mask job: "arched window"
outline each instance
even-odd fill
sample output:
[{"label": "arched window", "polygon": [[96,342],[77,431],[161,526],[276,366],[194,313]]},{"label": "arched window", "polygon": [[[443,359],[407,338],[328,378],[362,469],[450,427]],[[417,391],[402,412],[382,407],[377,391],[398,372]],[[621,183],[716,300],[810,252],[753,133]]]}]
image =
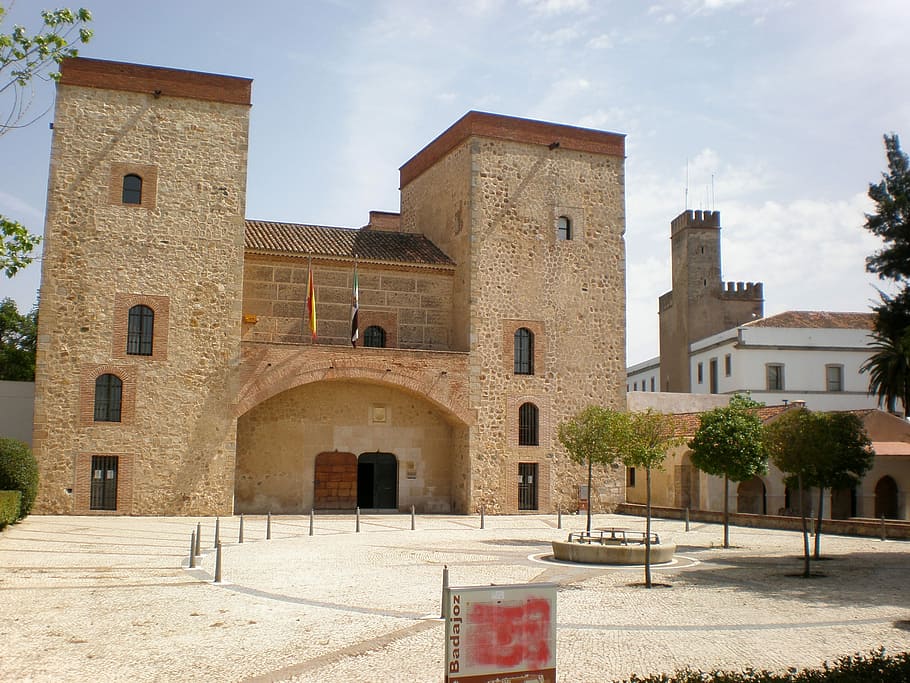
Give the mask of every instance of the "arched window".
[{"label": "arched window", "polygon": [[127,204],[141,204],[142,196],[142,178],[134,174],[128,174],[123,177],[122,190],[122,203]]},{"label": "arched window", "polygon": [[560,216],[557,221],[557,239],[562,241],[572,240],[572,229],[571,220],[565,216]]},{"label": "arched window", "polygon": [[386,336],[385,331],[381,326],[368,326],[364,333],[364,347],[385,348],[386,342]]},{"label": "arched window", "polygon": [[95,385],[94,408],[94,421],[99,422],[121,422],[122,385],[122,380],[114,374],[102,374],[96,380]]},{"label": "arched window", "polygon": [[533,359],[534,351],[534,335],[528,328],[519,328],[514,335],[514,374],[533,375],[534,373]]},{"label": "arched window", "polygon": [[152,309],[144,305],[137,305],[130,308],[128,316],[127,354],[136,355],[151,356],[153,352],[153,339],[154,313]]},{"label": "arched window", "polygon": [[532,403],[524,403],[519,408],[519,426],[518,437],[519,445],[531,446],[535,446],[539,445],[539,433],[538,429],[539,419],[539,411],[537,406]]}]

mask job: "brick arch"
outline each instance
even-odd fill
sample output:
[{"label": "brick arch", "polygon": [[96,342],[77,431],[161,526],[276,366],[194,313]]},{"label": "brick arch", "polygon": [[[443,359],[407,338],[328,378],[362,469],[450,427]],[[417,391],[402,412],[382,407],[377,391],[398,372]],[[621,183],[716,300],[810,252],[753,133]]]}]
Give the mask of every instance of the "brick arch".
[{"label": "brick arch", "polygon": [[273,359],[269,364],[269,353],[255,360],[248,359],[244,374],[248,374],[251,378],[240,390],[233,412],[235,417],[239,417],[261,403],[282,392],[313,382],[355,380],[390,386],[421,397],[464,424],[473,424],[474,416],[468,405],[465,382],[456,378],[462,374],[457,368],[448,369],[444,362],[429,363],[422,371],[403,367],[400,361],[396,362],[381,357],[372,358],[362,354],[346,354],[339,357],[301,358]]}]

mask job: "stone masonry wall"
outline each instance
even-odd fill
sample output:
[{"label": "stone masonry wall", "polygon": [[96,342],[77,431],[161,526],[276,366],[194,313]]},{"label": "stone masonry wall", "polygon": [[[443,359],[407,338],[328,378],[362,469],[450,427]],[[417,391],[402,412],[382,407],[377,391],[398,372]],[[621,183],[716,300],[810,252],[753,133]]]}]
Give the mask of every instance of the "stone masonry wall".
[{"label": "stone masonry wall", "polygon": [[[118,514],[230,514],[233,488],[235,420],[231,412],[240,347],[241,287],[249,106],[64,84],[57,91],[41,294],[35,406],[35,451],[41,468],[41,485],[35,510],[46,513],[87,513],[85,496],[74,502],[74,493],[87,490],[89,455],[119,455],[130,474],[120,485],[133,487]],[[130,423],[82,423],[79,396],[93,380],[92,367],[120,368],[134,380],[135,400]],[[113,349],[115,335],[122,335],[123,299],[143,299],[166,304],[167,313],[155,321],[165,327],[167,356],[132,356]],[[142,190],[155,193],[154,201],[123,205],[109,189],[123,167],[153,168],[157,183],[146,183]],[[153,81],[157,71],[143,72]]]},{"label": "stone masonry wall", "polygon": [[[380,325],[386,332],[387,346],[408,349],[448,350],[451,346],[452,270],[391,268],[361,262],[358,266],[360,334],[362,346],[364,330],[371,325]],[[247,253],[244,264],[243,340],[280,343],[310,343],[306,309],[308,259],[254,254]],[[353,263],[313,261],[313,274],[317,305],[317,340],[319,344],[350,345],[351,326],[350,321],[353,281]]]}]

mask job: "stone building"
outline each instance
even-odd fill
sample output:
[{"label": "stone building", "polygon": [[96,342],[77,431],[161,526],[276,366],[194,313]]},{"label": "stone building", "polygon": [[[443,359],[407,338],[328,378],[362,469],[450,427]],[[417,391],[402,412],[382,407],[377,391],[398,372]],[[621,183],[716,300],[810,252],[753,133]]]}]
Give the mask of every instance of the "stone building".
[{"label": "stone building", "polygon": [[[251,80],[83,58],[63,63],[54,123],[39,323],[34,442],[42,477],[36,511],[49,513],[164,514],[299,513],[315,509],[417,509],[420,513],[575,509],[584,473],[561,451],[555,425],[591,403],[624,407],[624,139],[622,135],[471,111],[400,167],[401,212],[371,212],[367,226],[348,229],[244,219]],[[605,505],[622,501],[622,481],[611,477],[599,492]],[[358,285],[357,345],[351,345],[355,278]],[[309,329],[311,290],[315,300],[316,335]]]}]

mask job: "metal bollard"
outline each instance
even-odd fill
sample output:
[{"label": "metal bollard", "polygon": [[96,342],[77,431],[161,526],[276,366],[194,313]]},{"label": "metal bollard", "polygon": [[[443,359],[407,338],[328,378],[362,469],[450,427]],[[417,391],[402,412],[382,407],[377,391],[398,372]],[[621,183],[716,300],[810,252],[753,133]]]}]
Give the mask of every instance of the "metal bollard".
[{"label": "metal bollard", "polygon": [[313,536],[314,534],[314,510],[311,508],[309,520],[309,536]]},{"label": "metal bollard", "polygon": [[244,541],[244,516],[242,513],[240,516],[239,533],[239,537],[238,541],[241,545]]},{"label": "metal bollard", "polygon": [[360,531],[360,510],[359,505],[356,509],[355,513],[356,525],[355,530],[358,534]]},{"label": "metal bollard", "polygon": [[689,507],[686,507],[685,512],[685,531],[689,533],[690,527],[690,512]]},{"label": "metal bollard", "polygon": [[485,512],[485,507],[482,505],[480,509],[480,529],[484,529],[485,527],[485,518],[484,520]]},{"label": "metal bollard", "polygon": [[191,534],[190,551],[188,568],[195,568],[195,557],[196,537],[195,530]]},{"label": "metal bollard", "polygon": [[270,510],[267,514],[266,540],[270,540],[271,538],[271,515]]},{"label": "metal bollard", "polygon": [[214,547],[217,547],[220,543],[220,518],[216,517],[216,520],[214,536]]},{"label": "metal bollard", "polygon": [[557,510],[557,529],[562,529],[562,525],[561,510],[559,507]]},{"label": "metal bollard", "polygon": [[219,584],[222,580],[222,547],[220,541],[216,546],[216,556],[215,571],[214,582]]},{"label": "metal bollard", "polygon": [[447,592],[449,585],[449,573],[447,565],[444,565],[442,584],[441,618],[446,619],[447,596]]},{"label": "metal bollard", "polygon": [[200,557],[201,553],[201,522],[197,522],[196,534],[195,545],[195,555]]},{"label": "metal bollard", "polygon": [[415,530],[415,507],[413,504],[411,507],[411,530]]},{"label": "metal bollard", "polygon": [[887,540],[886,533],[885,516],[882,513],[881,520],[881,538],[882,542]]}]

